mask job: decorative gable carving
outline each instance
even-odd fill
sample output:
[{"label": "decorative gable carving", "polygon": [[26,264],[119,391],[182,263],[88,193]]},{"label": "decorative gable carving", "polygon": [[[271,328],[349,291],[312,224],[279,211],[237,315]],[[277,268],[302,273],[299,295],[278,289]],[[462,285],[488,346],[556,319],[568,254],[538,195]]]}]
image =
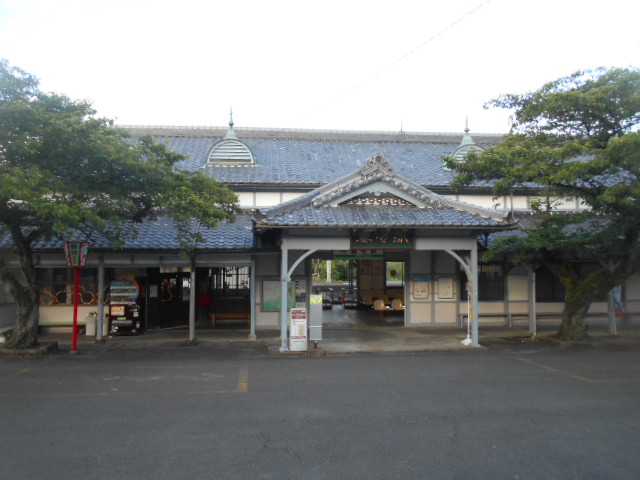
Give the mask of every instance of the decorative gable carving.
[{"label": "decorative gable carving", "polygon": [[[510,221],[505,214],[457,201],[437,194],[409,180],[394,174],[390,163],[381,153],[372,156],[360,170],[307,194],[275,207],[256,212],[255,219],[257,224],[267,225],[288,226],[319,225],[329,227],[340,227],[366,224],[368,226],[392,225],[396,227],[400,225],[423,226],[434,224],[442,225],[443,219],[457,218],[460,226],[467,227],[480,224],[485,226],[510,225]],[[354,206],[371,207],[363,217]],[[449,229],[455,224],[456,220],[444,220]],[[436,216],[430,216],[432,212],[439,211]],[[475,217],[471,220],[468,215]]]},{"label": "decorative gable carving", "polygon": [[342,203],[345,205],[358,205],[369,206],[373,205],[384,206],[405,206],[413,204],[404,199],[394,196],[386,195],[388,196],[359,196],[352,198],[346,202]]},{"label": "decorative gable carving", "polygon": [[361,170],[343,179],[321,188],[312,203],[315,208],[328,204],[336,206],[342,204],[381,205],[397,206],[414,205],[418,207],[436,206],[439,202],[426,190],[415,184],[394,174],[391,162],[381,153],[376,153],[366,161]]},{"label": "decorative gable carving", "polygon": [[366,177],[371,173],[378,170],[384,171],[388,173],[392,173],[393,169],[391,164],[389,160],[381,153],[376,153],[365,162],[365,164],[361,170],[362,175]]}]

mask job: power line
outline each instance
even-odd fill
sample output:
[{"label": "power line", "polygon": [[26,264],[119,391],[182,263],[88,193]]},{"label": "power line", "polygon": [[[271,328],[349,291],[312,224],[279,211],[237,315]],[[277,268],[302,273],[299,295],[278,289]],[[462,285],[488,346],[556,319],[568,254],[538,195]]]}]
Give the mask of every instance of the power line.
[{"label": "power line", "polygon": [[490,2],[492,0],[486,0],[475,7],[449,25],[432,36],[419,45],[378,71],[359,83],[352,87],[317,109],[308,116],[310,116],[322,110],[335,103],[376,78],[387,71],[391,69],[404,60],[452,28],[465,19],[470,16]]}]

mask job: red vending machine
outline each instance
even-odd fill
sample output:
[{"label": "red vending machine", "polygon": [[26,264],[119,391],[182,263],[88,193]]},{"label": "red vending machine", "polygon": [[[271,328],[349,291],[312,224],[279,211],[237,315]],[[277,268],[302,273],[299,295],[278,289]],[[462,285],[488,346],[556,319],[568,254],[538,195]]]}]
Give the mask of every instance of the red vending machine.
[{"label": "red vending machine", "polygon": [[140,285],[134,277],[115,280],[110,283],[109,333],[112,335],[137,335],[144,332],[144,323],[140,305],[138,301],[140,297]]}]

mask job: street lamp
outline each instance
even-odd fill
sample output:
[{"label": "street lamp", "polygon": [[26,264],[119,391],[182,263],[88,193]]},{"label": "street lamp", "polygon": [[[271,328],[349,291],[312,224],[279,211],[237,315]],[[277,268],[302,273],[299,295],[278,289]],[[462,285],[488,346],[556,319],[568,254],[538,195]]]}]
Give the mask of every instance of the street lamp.
[{"label": "street lamp", "polygon": [[73,241],[66,241],[64,244],[64,248],[68,266],[74,268],[74,291],[73,300],[74,304],[73,317],[72,342],[72,349],[71,353],[75,354],[77,350],[78,324],[77,318],[78,314],[79,293],[80,275],[80,268],[84,266],[86,262],[86,258],[89,246],[89,242]]}]

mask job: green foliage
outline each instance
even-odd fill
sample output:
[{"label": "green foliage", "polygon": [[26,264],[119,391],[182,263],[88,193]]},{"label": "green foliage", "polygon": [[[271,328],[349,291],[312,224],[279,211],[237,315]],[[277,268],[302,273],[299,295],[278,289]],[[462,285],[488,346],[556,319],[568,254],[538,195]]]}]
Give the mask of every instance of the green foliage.
[{"label": "green foliage", "polygon": [[[521,95],[507,94],[489,102],[489,106],[513,109],[512,129],[501,144],[482,152],[472,152],[462,162],[446,157],[445,164],[457,173],[453,188],[461,189],[490,184],[495,196],[509,195],[515,192],[536,190],[543,200],[532,203],[532,209],[541,216],[523,221],[523,235],[503,237],[489,248],[487,258],[509,253],[516,263],[544,264],[557,273],[567,289],[565,321],[575,317],[578,311],[583,313],[598,291],[605,291],[621,283],[637,269],[640,224],[640,135],[637,130],[640,119],[640,70],[615,68],[575,73],[547,84],[538,90]],[[569,259],[597,258],[602,264],[602,270],[587,279],[577,279],[564,266]],[[578,198],[585,208],[582,212],[558,213],[556,199]],[[584,288],[595,285],[599,288]]]},{"label": "green foliage", "polygon": [[580,71],[546,84],[538,90],[521,95],[507,94],[491,101],[486,105],[514,110],[512,118],[514,132],[529,135],[536,135],[545,133],[586,142],[590,148],[601,149],[605,148],[611,138],[629,133],[637,126],[640,120],[640,70],[617,68],[607,70],[602,68],[592,71]]},{"label": "green foliage", "polygon": [[[128,139],[126,132],[113,127],[111,120],[98,117],[89,103],[70,99],[63,95],[41,92],[36,78],[2,60],[0,64],[0,229],[10,233],[21,263],[19,271],[0,269],[0,278],[8,284],[19,305],[19,312],[28,312],[32,319],[18,318],[25,328],[33,329],[37,316],[27,304],[37,305],[39,290],[32,259],[31,244],[37,239],[63,238],[71,232],[99,233],[117,247],[129,236],[135,235],[135,225],[161,213],[173,217],[179,228],[179,241],[187,253],[193,250],[202,239],[200,233],[201,226],[214,227],[223,219],[233,219],[238,208],[235,194],[201,173],[179,172],[175,165],[185,157],[169,150],[164,144],[154,144],[151,138]],[[26,344],[35,341],[33,336]]]},{"label": "green foliage", "polygon": [[579,72],[547,84],[537,91],[519,95],[509,94],[488,102],[489,106],[514,109],[512,131],[501,144],[484,152],[471,152],[464,161],[446,158],[446,165],[457,172],[454,187],[464,188],[483,180],[492,181],[495,195],[507,195],[516,189],[536,185],[545,193],[579,197],[595,203],[601,200],[602,193],[618,175],[627,176],[626,183],[638,182],[638,137],[637,126],[640,120],[640,70],[613,69],[590,72]]},{"label": "green foliage", "polygon": [[349,260],[331,260],[331,279],[327,280],[327,260],[314,259],[312,263],[313,272],[316,279],[314,280],[323,282],[328,281],[335,282],[344,282],[349,280]]},{"label": "green foliage", "polygon": [[341,282],[345,282],[349,280],[349,260],[334,260],[332,268],[332,281]]},{"label": "green foliage", "polygon": [[386,262],[386,281],[388,282],[395,281],[395,282],[403,280],[404,274],[404,262]]}]

